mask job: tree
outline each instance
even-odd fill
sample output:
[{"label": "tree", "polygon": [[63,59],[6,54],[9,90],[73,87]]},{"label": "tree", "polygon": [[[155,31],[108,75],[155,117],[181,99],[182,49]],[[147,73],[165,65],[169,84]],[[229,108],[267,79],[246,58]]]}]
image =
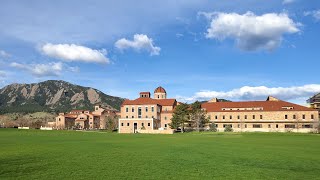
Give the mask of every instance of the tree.
[{"label": "tree", "polygon": [[181,105],[177,105],[176,108],[175,108],[171,119],[171,123],[168,125],[173,129],[181,128],[181,131],[183,134],[184,130],[184,125],[189,119],[189,109],[188,111],[189,106],[186,104],[179,104]]},{"label": "tree", "polygon": [[230,125],[226,125],[228,126],[225,126],[224,132],[233,132],[233,130],[231,126]]},{"label": "tree", "polygon": [[110,131],[114,131],[113,130],[117,129],[118,122],[118,118],[115,116],[107,116],[106,119],[106,129]]},{"label": "tree", "polygon": [[190,116],[190,120],[193,126],[194,128],[195,126],[196,131],[200,132],[200,127],[204,127],[209,121],[209,118],[207,116],[206,111],[201,108],[201,103],[198,101],[197,101],[192,104],[191,103]]},{"label": "tree", "polygon": [[209,126],[210,129],[209,130],[213,132],[217,132],[217,128],[215,123],[213,121]]}]

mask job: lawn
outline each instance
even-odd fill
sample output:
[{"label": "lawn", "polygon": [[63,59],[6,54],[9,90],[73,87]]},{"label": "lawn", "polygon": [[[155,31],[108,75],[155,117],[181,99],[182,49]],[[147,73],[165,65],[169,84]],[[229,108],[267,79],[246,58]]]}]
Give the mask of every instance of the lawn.
[{"label": "lawn", "polygon": [[311,179],[320,179],[320,136],[314,134],[272,133],[244,133],[240,134],[232,133],[189,133],[169,135],[122,134],[98,132],[52,131],[5,129],[0,129],[0,179],[201,179]]}]

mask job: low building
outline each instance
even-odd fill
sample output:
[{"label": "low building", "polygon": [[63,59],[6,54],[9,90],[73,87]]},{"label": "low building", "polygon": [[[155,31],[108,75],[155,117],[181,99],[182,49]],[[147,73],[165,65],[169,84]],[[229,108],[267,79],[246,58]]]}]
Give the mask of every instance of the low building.
[{"label": "low building", "polygon": [[108,108],[104,108],[100,106],[94,106],[94,111],[90,112],[89,110],[73,110],[68,113],[59,113],[59,114],[56,118],[56,128],[59,129],[69,129],[76,126],[80,129],[105,129],[106,121],[107,117],[110,116],[114,117],[117,115],[117,111]]},{"label": "low building", "polygon": [[266,101],[255,101],[233,102],[219,102],[219,100],[215,98],[206,103],[202,103],[202,108],[206,111],[211,121],[215,123],[218,130],[223,131],[226,126],[230,126],[234,131],[253,132],[257,131],[266,132],[285,132],[289,131],[298,132],[309,132],[314,130],[318,124],[319,118],[318,111],[314,109],[291,103],[269,96]]},{"label": "low building", "polygon": [[119,133],[136,133],[144,130],[151,133],[155,130],[165,131],[166,130],[170,130],[169,123],[171,123],[172,114],[174,109],[177,104],[176,99],[167,99],[167,94],[164,88],[160,87],[156,88],[154,92],[154,98],[151,98],[151,92],[140,92],[139,98],[132,100],[125,100],[121,106],[121,110],[119,122]]}]

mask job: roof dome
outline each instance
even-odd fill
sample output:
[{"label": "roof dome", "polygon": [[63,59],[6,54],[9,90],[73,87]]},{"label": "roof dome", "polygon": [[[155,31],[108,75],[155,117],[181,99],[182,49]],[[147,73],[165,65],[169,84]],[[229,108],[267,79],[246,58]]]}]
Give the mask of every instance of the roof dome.
[{"label": "roof dome", "polygon": [[162,87],[160,86],[156,88],[154,92],[155,93],[166,93],[166,90]]}]

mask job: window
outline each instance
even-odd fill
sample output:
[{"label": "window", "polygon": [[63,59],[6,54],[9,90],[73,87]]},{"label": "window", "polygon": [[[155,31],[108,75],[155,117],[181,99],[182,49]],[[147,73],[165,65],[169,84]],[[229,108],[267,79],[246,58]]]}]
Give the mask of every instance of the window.
[{"label": "window", "polygon": [[232,119],[232,116],[230,114],[230,119]]},{"label": "window", "polygon": [[121,123],[121,126],[125,125],[123,124],[125,123]]},{"label": "window", "polygon": [[131,117],[134,118],[134,116]]},{"label": "window", "polygon": [[228,126],[232,128],[232,124],[223,124],[223,126],[224,128]]},{"label": "window", "polygon": [[305,115],[302,115],[302,119],[305,119]]},{"label": "window", "polygon": [[96,111],[98,111],[98,109],[100,108],[96,107]]},{"label": "window", "polygon": [[245,115],[245,119],[247,119],[247,115]]},{"label": "window", "polygon": [[247,124],[245,124],[245,128],[247,128]]},{"label": "window", "polygon": [[285,119],[288,119],[288,115],[285,115]]},{"label": "window", "polygon": [[132,107],[132,112],[134,112],[134,107]]},{"label": "window", "polygon": [[160,96],[158,94],[157,98],[158,96],[158,100]]},{"label": "window", "polygon": [[151,111],[154,112],[154,107],[151,107]]},{"label": "window", "polygon": [[142,117],[141,112],[142,114],[141,110],[142,112],[141,107],[138,107],[138,118],[141,118]]},{"label": "window", "polygon": [[268,128],[271,128],[271,124],[268,124]]},{"label": "window", "polygon": [[154,116],[151,117],[154,118]]},{"label": "window", "polygon": [[223,114],[223,119],[225,119],[225,116]]},{"label": "window", "polygon": [[162,95],[162,98],[164,98],[164,95]]},{"label": "window", "polygon": [[165,124],[165,127],[167,127],[167,124]]},{"label": "window", "polygon": [[148,123],[148,126],[150,126],[150,123]]},{"label": "window", "polygon": [[59,120],[60,121],[61,121],[60,117]]},{"label": "window", "polygon": [[238,114],[237,119],[240,119],[240,116]]},{"label": "window", "polygon": [[126,107],[126,111],[127,113],[129,108],[127,107]]},{"label": "window", "polygon": [[302,124],[302,128],[313,128],[313,125],[307,124],[303,125]]},{"label": "window", "polygon": [[314,115],[312,113],[311,117],[312,121],[314,119]]},{"label": "window", "polygon": [[287,124],[286,123],[285,128],[295,128],[295,125],[293,124]]},{"label": "window", "polygon": [[164,119],[167,120],[167,117],[165,115]]},{"label": "window", "polygon": [[148,118],[148,116],[145,117]]},{"label": "window", "polygon": [[293,119],[296,119],[296,115],[293,115]]},{"label": "window", "polygon": [[253,119],[255,119],[255,115],[253,115]]},{"label": "window", "polygon": [[260,115],[260,119],[263,119],[263,115]]},{"label": "window", "polygon": [[253,128],[262,128],[262,125],[260,124],[253,124]]},{"label": "window", "polygon": [[278,128],[278,124],[276,124],[276,128]]},{"label": "window", "polygon": [[144,123],[141,123],[141,126],[144,126]]},{"label": "window", "polygon": [[131,123],[127,123],[127,126],[131,125],[129,124]]},{"label": "window", "polygon": [[128,116],[125,117],[128,119]]},{"label": "window", "polygon": [[166,113],[168,111],[166,107],[165,109]]},{"label": "window", "polygon": [[238,124],[238,128],[240,128],[240,124]]},{"label": "window", "polygon": [[218,116],[216,114],[215,119],[218,119]]},{"label": "window", "polygon": [[148,107],[145,107],[145,111],[148,112]]}]

